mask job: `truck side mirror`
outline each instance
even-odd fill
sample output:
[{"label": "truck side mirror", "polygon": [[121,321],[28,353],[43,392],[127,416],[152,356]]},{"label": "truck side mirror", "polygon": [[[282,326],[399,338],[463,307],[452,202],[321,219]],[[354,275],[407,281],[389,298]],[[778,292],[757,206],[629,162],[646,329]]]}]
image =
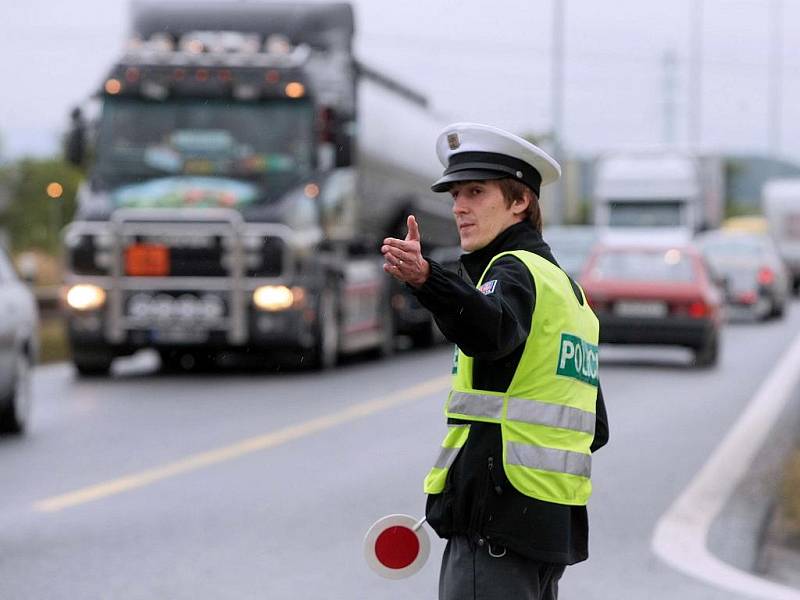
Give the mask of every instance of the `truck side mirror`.
[{"label": "truck side mirror", "polygon": [[348,167],[353,165],[353,137],[349,132],[343,131],[337,136],[336,149],[336,158],[335,163],[337,167]]},{"label": "truck side mirror", "polygon": [[21,279],[27,284],[31,286],[35,285],[38,279],[39,270],[37,258],[32,252],[23,252],[17,257],[16,264],[17,271]]},{"label": "truck side mirror", "polygon": [[75,107],[71,114],[71,125],[65,141],[65,157],[68,162],[78,167],[82,167],[86,156],[86,128],[80,108]]},{"label": "truck side mirror", "polygon": [[711,279],[714,284],[723,294],[727,295],[730,290],[730,281],[729,277],[723,274],[713,271],[711,273]]}]

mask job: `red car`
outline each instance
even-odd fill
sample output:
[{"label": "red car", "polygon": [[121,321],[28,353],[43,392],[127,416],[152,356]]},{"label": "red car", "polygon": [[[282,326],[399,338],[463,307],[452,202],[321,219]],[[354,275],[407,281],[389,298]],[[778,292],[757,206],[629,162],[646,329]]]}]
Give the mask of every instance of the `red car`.
[{"label": "red car", "polygon": [[712,366],[717,362],[722,315],[722,295],[710,275],[704,259],[695,247],[687,243],[680,245],[599,245],[591,254],[581,274],[580,282],[592,307],[600,320],[600,341],[605,343],[675,345],[692,349],[695,354],[695,365],[705,367]]}]

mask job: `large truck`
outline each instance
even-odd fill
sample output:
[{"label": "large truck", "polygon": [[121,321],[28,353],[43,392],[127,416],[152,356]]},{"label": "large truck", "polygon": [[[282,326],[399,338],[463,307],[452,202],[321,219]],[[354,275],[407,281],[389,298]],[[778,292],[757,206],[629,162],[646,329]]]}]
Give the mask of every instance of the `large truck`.
[{"label": "large truck", "polygon": [[598,158],[595,167],[594,190],[594,223],[604,230],[661,232],[689,238],[697,232],[718,226],[724,217],[724,169],[721,157],[668,149],[652,149],[609,153]]},{"label": "large truck", "polygon": [[762,191],[762,210],[767,220],[769,232],[775,241],[779,252],[791,275],[794,292],[800,291],[800,178],[782,178],[769,180],[764,185]]},{"label": "large truck", "polygon": [[67,145],[67,158],[88,167],[88,177],[78,193],[78,211],[65,230],[65,293],[69,344],[79,374],[107,374],[114,358],[154,347],[166,364],[187,364],[237,350],[253,354],[291,353],[320,368],[334,365],[340,355],[368,350],[389,353],[396,334],[430,330],[430,320],[416,313],[407,293],[384,274],[378,245],[387,234],[406,234],[402,225],[408,212],[416,214],[429,249],[458,243],[449,207],[429,191],[438,169],[432,150],[429,157],[418,149],[441,128],[419,93],[355,60],[352,49],[354,18],[350,4],[216,3],[133,4],[131,42],[101,84],[99,116],[89,124],[75,111]]}]

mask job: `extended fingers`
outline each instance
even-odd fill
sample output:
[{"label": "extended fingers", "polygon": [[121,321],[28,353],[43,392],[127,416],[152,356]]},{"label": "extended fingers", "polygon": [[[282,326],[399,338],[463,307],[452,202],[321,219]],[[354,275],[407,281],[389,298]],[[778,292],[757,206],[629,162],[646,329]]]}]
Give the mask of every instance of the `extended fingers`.
[{"label": "extended fingers", "polygon": [[420,248],[419,243],[414,241],[408,241],[402,240],[395,238],[386,238],[383,242],[383,246],[388,246],[400,249],[407,252],[419,252]]},{"label": "extended fingers", "polygon": [[381,250],[382,254],[386,257],[390,257],[396,261],[404,261],[409,262],[414,260],[414,255],[408,253],[401,249],[387,246],[383,246]]},{"label": "extended fingers", "polygon": [[408,231],[406,239],[408,241],[420,241],[420,235],[418,223],[413,215],[409,215],[407,219],[407,223]]},{"label": "extended fingers", "polygon": [[400,256],[394,254],[388,253],[384,255],[384,260],[388,263],[394,266],[404,264],[404,259]]}]

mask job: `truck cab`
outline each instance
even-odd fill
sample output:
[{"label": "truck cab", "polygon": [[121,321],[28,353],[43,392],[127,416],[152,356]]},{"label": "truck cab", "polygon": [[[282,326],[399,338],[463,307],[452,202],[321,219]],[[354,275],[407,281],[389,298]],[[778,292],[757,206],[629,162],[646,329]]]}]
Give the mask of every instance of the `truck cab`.
[{"label": "truck cab", "polygon": [[616,232],[635,231],[690,239],[694,233],[719,223],[722,218],[722,167],[718,159],[675,150],[661,149],[609,153],[598,159],[595,170],[594,191],[594,221],[600,228]]},{"label": "truck cab", "polygon": [[74,162],[88,163],[88,178],[79,191],[77,215],[64,232],[68,334],[76,369],[83,375],[107,373],[114,358],[145,348],[156,348],[165,362],[235,350],[257,353],[296,352],[304,362],[330,367],[340,354],[372,349],[385,353],[394,345],[388,283],[371,236],[359,228],[359,177],[355,154],[357,66],[350,53],[354,19],[350,5],[204,5],[136,4],[130,46],[105,77],[98,93],[103,109],[93,127],[91,159],[87,160],[78,118],[69,145]]}]

